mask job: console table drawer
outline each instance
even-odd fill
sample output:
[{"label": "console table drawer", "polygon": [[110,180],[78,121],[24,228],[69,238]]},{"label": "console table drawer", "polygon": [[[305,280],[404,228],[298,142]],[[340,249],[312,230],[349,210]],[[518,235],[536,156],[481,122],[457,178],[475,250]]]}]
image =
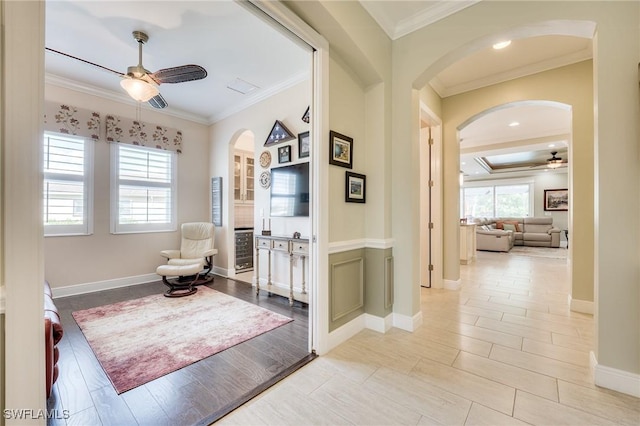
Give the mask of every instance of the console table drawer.
[{"label": "console table drawer", "polygon": [[296,254],[305,255],[309,253],[309,244],[305,242],[302,242],[292,241],[292,250],[291,248],[292,253]]},{"label": "console table drawer", "polygon": [[257,242],[257,247],[269,249],[272,247],[272,241],[274,241],[270,239],[266,239],[258,237],[256,238]]},{"label": "console table drawer", "polygon": [[273,240],[273,249],[275,250],[288,252],[289,250],[289,241],[285,240]]}]

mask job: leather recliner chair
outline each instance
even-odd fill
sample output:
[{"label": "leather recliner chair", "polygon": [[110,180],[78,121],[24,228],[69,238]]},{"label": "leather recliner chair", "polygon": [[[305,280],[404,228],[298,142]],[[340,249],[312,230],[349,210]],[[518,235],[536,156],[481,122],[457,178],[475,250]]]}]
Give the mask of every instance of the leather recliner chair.
[{"label": "leather recliner chair", "polygon": [[61,320],[57,309],[53,301],[51,289],[49,284],[46,280],[44,283],[44,311],[45,333],[45,353],[46,387],[46,397],[50,397],[53,385],[56,381],[58,376],[58,368],[57,364],[59,357],[59,351],[56,345],[61,339],[63,335],[63,330]]},{"label": "leather recliner chair", "polygon": [[[218,251],[214,246],[215,238],[215,227],[212,223],[204,222],[194,222],[192,223],[182,223],[181,228],[181,245],[179,250],[164,250],[159,253],[167,259],[167,264],[158,267],[156,273],[162,277],[162,282],[170,288],[164,294],[168,297],[181,297],[193,294],[198,290],[194,286],[210,283],[214,278],[209,276],[213,266],[212,260]],[[167,280],[168,276],[179,277],[173,280]]]}]

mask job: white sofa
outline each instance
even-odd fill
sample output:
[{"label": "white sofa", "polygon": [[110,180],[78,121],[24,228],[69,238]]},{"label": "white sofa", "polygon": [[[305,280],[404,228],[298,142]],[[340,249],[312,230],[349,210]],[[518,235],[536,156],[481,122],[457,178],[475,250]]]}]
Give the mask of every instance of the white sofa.
[{"label": "white sofa", "polygon": [[[502,251],[508,251],[515,245],[543,247],[560,247],[560,229],[553,227],[553,218],[549,217],[535,217],[513,218],[478,218],[473,221],[477,226],[476,236],[477,250]],[[515,230],[504,230],[505,224],[514,226]]]}]

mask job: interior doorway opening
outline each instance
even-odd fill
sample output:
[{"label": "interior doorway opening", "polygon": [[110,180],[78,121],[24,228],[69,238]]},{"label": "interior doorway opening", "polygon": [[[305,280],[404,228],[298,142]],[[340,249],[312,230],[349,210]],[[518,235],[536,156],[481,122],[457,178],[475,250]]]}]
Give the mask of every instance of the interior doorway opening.
[{"label": "interior doorway opening", "polygon": [[239,280],[251,283],[253,274],[253,252],[255,203],[255,141],[254,132],[245,129],[235,140],[232,144],[233,166],[230,179],[233,184],[233,207],[231,211],[234,218],[228,222],[233,223],[233,230],[234,236],[228,249],[228,253],[233,253],[232,257],[233,261],[232,276]]},{"label": "interior doorway opening", "polygon": [[441,156],[442,132],[440,119],[425,105],[421,103],[420,118],[420,264],[420,286],[428,288],[443,288],[442,255],[442,218],[440,206],[442,202],[442,183]]}]

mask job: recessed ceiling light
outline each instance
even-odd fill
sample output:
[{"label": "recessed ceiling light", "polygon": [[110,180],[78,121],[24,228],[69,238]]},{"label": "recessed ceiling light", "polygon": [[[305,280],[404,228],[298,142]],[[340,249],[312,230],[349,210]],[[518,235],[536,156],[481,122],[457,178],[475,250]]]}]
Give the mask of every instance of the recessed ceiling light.
[{"label": "recessed ceiling light", "polygon": [[515,127],[520,125],[520,123],[516,121],[514,121],[510,123],[507,125],[510,127]]},{"label": "recessed ceiling light", "polygon": [[551,148],[555,147],[555,144],[549,144],[548,147]]},{"label": "recessed ceiling light", "polygon": [[226,86],[228,88],[243,94],[247,94],[254,91],[258,89],[259,87],[243,80],[239,78],[237,78]]},{"label": "recessed ceiling light", "polygon": [[504,41],[493,44],[493,49],[498,50],[503,49],[507,47],[511,44],[511,40],[507,40],[505,41]]},{"label": "recessed ceiling light", "polygon": [[462,165],[466,165],[466,162],[461,162]]}]

